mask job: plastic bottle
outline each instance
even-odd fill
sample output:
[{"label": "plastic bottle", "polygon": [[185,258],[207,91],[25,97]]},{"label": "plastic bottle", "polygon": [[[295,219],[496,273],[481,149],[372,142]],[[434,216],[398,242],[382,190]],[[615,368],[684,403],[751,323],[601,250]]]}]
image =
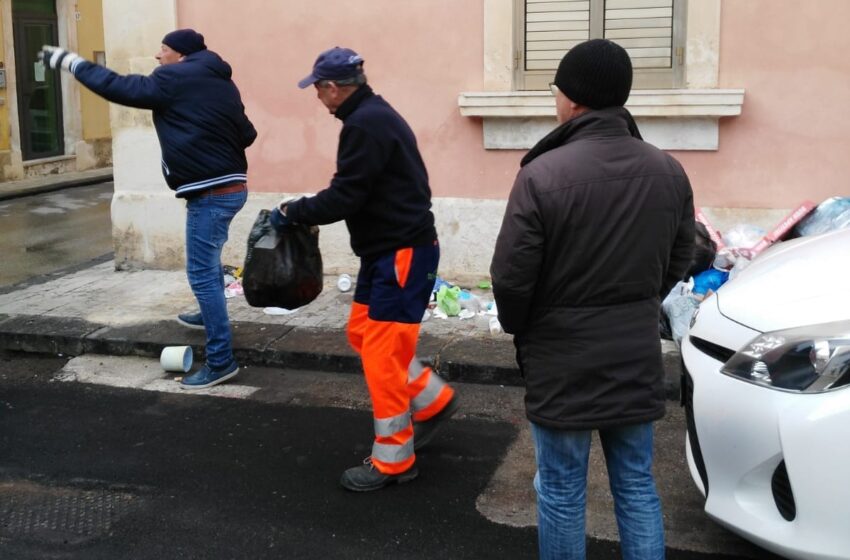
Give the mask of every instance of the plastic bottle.
[{"label": "plastic bottle", "polygon": [[491,317],[489,321],[489,327],[490,333],[494,335],[498,334],[502,332],[502,328],[500,323],[498,317]]},{"label": "plastic bottle", "polygon": [[337,284],[338,289],[342,292],[346,292],[350,290],[352,286],[352,281],[350,275],[343,273],[338,277]]}]

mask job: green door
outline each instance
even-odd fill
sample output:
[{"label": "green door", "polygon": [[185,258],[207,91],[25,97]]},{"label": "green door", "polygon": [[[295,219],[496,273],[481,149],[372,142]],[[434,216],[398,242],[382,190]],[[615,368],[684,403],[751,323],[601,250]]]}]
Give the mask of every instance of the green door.
[{"label": "green door", "polygon": [[64,154],[64,139],[61,90],[58,72],[52,71],[36,58],[43,44],[58,45],[57,22],[54,0],[13,0],[13,25],[19,117],[20,121],[22,155],[25,161]]}]

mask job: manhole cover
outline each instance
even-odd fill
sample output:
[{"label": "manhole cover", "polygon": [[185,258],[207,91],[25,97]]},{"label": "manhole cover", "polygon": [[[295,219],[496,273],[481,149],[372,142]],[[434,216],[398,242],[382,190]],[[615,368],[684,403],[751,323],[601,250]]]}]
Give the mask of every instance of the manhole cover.
[{"label": "manhole cover", "polygon": [[103,489],[83,489],[65,486],[45,486],[28,481],[0,482],[0,538],[18,539],[43,543],[74,544],[108,533],[115,523],[140,505],[141,500],[137,495]]}]

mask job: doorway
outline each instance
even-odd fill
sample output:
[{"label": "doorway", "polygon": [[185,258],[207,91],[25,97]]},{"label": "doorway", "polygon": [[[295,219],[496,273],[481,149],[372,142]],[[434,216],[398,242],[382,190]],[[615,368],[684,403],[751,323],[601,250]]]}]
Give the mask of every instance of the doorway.
[{"label": "doorway", "polygon": [[37,55],[43,45],[58,45],[58,30],[55,0],[13,0],[12,4],[18,104],[21,135],[21,150],[24,161],[60,155],[64,155],[64,138],[61,91],[59,72],[52,70],[37,59]]}]

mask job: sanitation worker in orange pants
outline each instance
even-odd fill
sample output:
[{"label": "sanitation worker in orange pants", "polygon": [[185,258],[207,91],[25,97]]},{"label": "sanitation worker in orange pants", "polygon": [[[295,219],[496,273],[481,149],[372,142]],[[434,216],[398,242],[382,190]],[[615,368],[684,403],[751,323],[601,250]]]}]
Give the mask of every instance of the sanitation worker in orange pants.
[{"label": "sanitation worker in orange pants", "polygon": [[458,409],[454,390],[414,356],[421,322],[435,283],[439,258],[439,248],[431,206],[431,194],[427,173],[412,131],[402,117],[368,86],[361,56],[349,49],[336,47],[320,54],[310,75],[299,83],[300,88],[314,86],[318,99],[343,123],[337,154],[337,170],[329,187],[311,197],[283,200],[271,217],[277,227],[290,223],[318,225],[344,220],[350,233],[352,250],[362,259],[347,331],[350,343],[361,357],[373,408],[375,438],[371,454],[363,464],[346,470],[341,479],[342,486],[351,491],[369,491],[416,478],[415,451],[430,441],[437,427]]}]

